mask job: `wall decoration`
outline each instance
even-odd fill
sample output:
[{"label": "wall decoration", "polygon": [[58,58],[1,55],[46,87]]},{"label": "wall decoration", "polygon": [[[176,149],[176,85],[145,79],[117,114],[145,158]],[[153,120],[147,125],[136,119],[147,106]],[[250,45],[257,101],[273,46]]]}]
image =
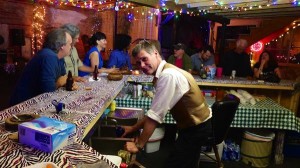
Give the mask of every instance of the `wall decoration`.
[{"label": "wall decoration", "polygon": [[102,23],[102,19],[99,14],[99,12],[95,12],[95,15],[93,15],[92,22],[92,33],[96,33],[96,32],[101,30]]},{"label": "wall decoration", "polygon": [[36,5],[33,11],[34,15],[33,13],[32,29],[33,33],[32,40],[32,53],[34,56],[36,52],[42,48],[43,41],[45,32],[44,31],[44,22],[46,13],[45,11],[45,7],[42,5]]},{"label": "wall decoration", "polygon": [[263,47],[263,43],[259,41],[259,42],[256,43],[252,45],[251,45],[250,49],[251,47],[251,51],[256,52],[257,52],[261,51]]}]

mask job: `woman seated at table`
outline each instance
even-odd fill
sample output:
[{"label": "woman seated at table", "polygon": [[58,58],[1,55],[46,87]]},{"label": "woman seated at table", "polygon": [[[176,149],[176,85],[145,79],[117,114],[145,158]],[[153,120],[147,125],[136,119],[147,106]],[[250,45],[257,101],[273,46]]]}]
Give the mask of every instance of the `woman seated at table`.
[{"label": "woman seated at table", "polygon": [[131,38],[129,35],[123,34],[117,34],[116,37],[115,44],[115,49],[111,52],[107,66],[107,68],[113,68],[111,67],[122,68],[128,68],[130,71],[132,68],[132,66],[130,61],[130,57],[128,53],[128,49],[131,42]]},{"label": "woman seated at table", "polygon": [[278,77],[281,78],[281,74],[279,69],[278,64],[273,56],[267,51],[263,51],[260,56],[259,60],[254,66],[254,77],[257,78],[261,78],[261,75],[265,76],[266,75],[270,74],[274,74]]},{"label": "woman seated at table", "polygon": [[[101,73],[108,73],[118,70],[114,68],[110,69],[103,68],[103,59],[101,53],[101,51],[105,49],[107,44],[106,37],[107,36],[103,33],[101,32],[97,32],[93,34],[93,36],[89,39],[90,44],[92,47],[86,54],[84,60],[83,59],[83,64],[92,68],[93,68],[96,66],[98,66],[98,72]],[[85,76],[89,74],[88,72],[79,71],[79,76]]]}]

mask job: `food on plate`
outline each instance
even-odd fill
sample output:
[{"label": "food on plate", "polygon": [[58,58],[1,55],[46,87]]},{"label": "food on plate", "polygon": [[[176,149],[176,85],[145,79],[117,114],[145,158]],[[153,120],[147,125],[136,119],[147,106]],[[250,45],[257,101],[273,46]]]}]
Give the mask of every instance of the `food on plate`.
[{"label": "food on plate", "polygon": [[117,72],[112,72],[110,73],[109,73],[107,77],[108,79],[109,80],[118,81],[122,79],[123,77],[123,75],[121,73]]},{"label": "food on plate", "polygon": [[85,87],[85,90],[92,90],[92,87]]},{"label": "food on plate", "polygon": [[127,68],[129,67],[121,67],[119,70],[120,73],[124,75],[130,75],[133,73]]}]

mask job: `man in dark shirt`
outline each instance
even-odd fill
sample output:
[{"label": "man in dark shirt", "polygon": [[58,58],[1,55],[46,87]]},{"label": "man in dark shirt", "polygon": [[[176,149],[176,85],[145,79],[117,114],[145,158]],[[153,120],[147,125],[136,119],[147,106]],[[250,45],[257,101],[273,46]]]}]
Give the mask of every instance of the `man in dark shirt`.
[{"label": "man in dark shirt", "polygon": [[63,29],[54,29],[47,35],[44,42],[43,47],[29,62],[25,68],[21,77],[19,81],[11,98],[10,104],[14,105],[46,92],[53,92],[58,88],[65,85],[67,77],[64,65],[63,57],[70,55],[72,40],[70,34]]},{"label": "man in dark shirt", "polygon": [[236,43],[236,48],[224,54],[221,58],[221,67],[223,67],[223,74],[226,76],[230,76],[233,70],[237,71],[236,72],[236,76],[238,77],[242,77],[253,76],[253,73],[251,67],[250,57],[245,51],[245,50],[247,47],[247,41],[244,39],[238,39]]}]

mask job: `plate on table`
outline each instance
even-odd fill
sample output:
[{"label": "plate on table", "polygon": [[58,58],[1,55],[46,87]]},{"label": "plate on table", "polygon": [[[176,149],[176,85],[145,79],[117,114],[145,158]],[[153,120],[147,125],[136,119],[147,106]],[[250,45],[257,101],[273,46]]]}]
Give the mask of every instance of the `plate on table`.
[{"label": "plate on table", "polygon": [[94,80],[92,76],[88,78],[89,83],[90,82],[99,81],[101,80],[101,78],[97,78],[97,80]]},{"label": "plate on table", "polygon": [[98,76],[103,77],[109,76],[108,75],[108,73],[103,73],[105,72],[98,74]]},{"label": "plate on table", "polygon": [[43,163],[38,163],[25,167],[26,168],[59,168],[55,163],[51,162],[41,162]]}]

